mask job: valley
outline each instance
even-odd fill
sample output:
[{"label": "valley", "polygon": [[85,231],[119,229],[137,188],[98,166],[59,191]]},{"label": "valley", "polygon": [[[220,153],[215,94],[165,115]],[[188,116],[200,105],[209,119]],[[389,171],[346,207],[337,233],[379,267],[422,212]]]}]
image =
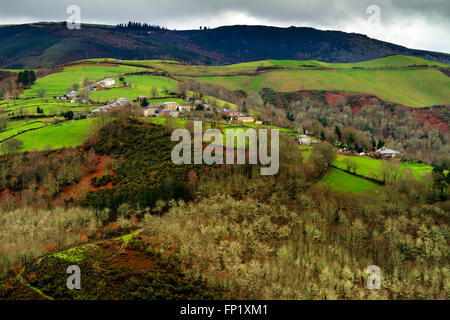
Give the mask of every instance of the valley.
[{"label": "valley", "polygon": [[[4,69],[0,84],[0,299],[140,299],[448,299],[448,220],[450,80],[444,71],[449,64],[409,56],[395,55],[364,62],[336,63],[313,60],[264,60],[219,66],[197,65],[169,60],[125,60],[113,58],[84,59],[33,69]],[[171,159],[173,130],[182,129],[192,132],[196,121],[201,121],[203,129],[217,129],[221,134],[239,129],[280,130],[280,169],[273,177],[260,175],[261,165],[175,165]],[[77,263],[88,275],[83,291],[70,291],[65,286],[67,265]],[[385,284],[380,291],[365,290],[365,267],[374,264],[382,265]],[[18,81],[24,70],[34,71],[37,79],[28,85]]]}]

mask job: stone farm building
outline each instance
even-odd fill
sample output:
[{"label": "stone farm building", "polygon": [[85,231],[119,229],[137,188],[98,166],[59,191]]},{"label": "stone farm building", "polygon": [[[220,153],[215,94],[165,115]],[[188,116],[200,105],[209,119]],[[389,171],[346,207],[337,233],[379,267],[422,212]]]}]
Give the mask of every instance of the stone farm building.
[{"label": "stone farm building", "polygon": [[299,135],[297,138],[299,144],[302,145],[310,145],[311,143],[311,137],[310,137],[307,135]]},{"label": "stone farm building", "polygon": [[163,104],[165,109],[168,109],[173,111],[177,111],[178,107],[180,106],[180,104],[176,102],[164,102]]}]

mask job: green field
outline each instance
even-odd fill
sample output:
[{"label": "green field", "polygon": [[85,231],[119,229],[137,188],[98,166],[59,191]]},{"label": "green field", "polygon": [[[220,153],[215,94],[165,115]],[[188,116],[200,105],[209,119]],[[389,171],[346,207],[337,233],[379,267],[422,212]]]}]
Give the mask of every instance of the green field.
[{"label": "green field", "polygon": [[311,146],[303,145],[299,145],[299,149],[302,154],[303,158],[303,161],[307,160],[311,154],[312,148]]},{"label": "green field", "polygon": [[[197,66],[180,63],[175,61],[157,60],[121,60],[109,59],[108,62],[130,64],[144,66],[161,69],[174,74],[190,76],[202,76],[233,75],[241,73],[255,73],[259,67],[274,67],[306,69],[309,68],[326,68],[341,69],[364,68],[411,68],[419,66],[422,67],[448,67],[447,64],[435,62],[430,60],[408,56],[400,55],[394,55],[368,61],[353,63],[328,63],[315,60],[263,60],[220,66]],[[91,59],[86,61],[101,63],[105,59]]]},{"label": "green field", "polygon": [[450,79],[438,70],[432,69],[410,70],[384,70],[342,69],[340,70],[278,70],[264,73],[257,76],[198,77],[194,80],[220,85],[232,90],[258,91],[264,87],[268,87],[280,92],[286,92],[302,90],[335,90],[351,92],[373,94],[384,100],[410,106],[421,107],[448,103],[450,99]]},{"label": "green field", "polygon": [[142,96],[151,97],[151,91],[152,87],[158,87],[158,96],[164,96],[163,89],[165,87],[170,90],[176,88],[177,81],[171,79],[166,77],[160,76],[150,76],[146,75],[144,76],[126,76],[124,80],[128,83],[131,83],[131,88],[114,88],[109,90],[99,91],[93,91],[91,94],[90,99],[94,101],[103,102],[110,100],[116,100],[121,97],[126,98],[131,100],[135,100],[138,96]]},{"label": "green field", "polygon": [[355,176],[346,172],[344,172],[338,169],[332,168],[327,174],[321,181],[320,183],[324,184],[330,187],[331,189],[346,192],[357,193],[355,194],[373,192],[380,188],[380,185],[374,182],[365,179],[360,177]]},{"label": "green field", "polygon": [[[22,121],[14,121],[9,123],[7,129],[5,130],[0,132],[0,141],[1,141],[7,138],[14,136],[19,133],[30,129],[43,127],[45,126],[44,121],[46,120],[42,119],[34,119],[27,122],[27,121],[20,120]],[[49,120],[51,119],[46,119]]]},{"label": "green field", "polygon": [[24,133],[15,138],[24,142],[21,151],[38,151],[50,149],[57,149],[65,147],[73,147],[81,144],[88,138],[89,132],[89,127],[94,119],[84,119],[86,120],[70,121],[56,125],[52,125]]},{"label": "green field", "polygon": [[94,106],[90,105],[81,105],[77,103],[73,103],[60,101],[51,97],[46,100],[39,98],[34,98],[28,99],[22,98],[15,101],[17,102],[10,101],[9,105],[1,101],[0,110],[6,112],[9,116],[14,117],[12,116],[19,117],[17,116],[24,117],[34,115],[38,115],[37,110],[38,106],[43,111],[43,115],[54,115],[58,116],[65,112],[69,110],[76,111],[89,111],[95,108]]},{"label": "green field", "polygon": [[184,100],[179,98],[165,98],[163,99],[148,99],[149,105],[152,105],[160,103],[169,102],[176,102],[182,104],[184,103]]},{"label": "green field", "polygon": [[[381,170],[382,160],[374,159],[366,157],[362,157],[356,156],[350,157],[338,155],[336,159],[332,165],[342,170],[347,171],[346,159],[350,159],[355,162],[358,166],[356,173],[358,175],[373,179],[380,181],[383,181],[383,176]],[[410,170],[416,179],[422,179],[423,175],[427,174],[433,170],[433,167],[424,164],[410,163],[402,163],[402,167],[400,173],[404,174],[408,173],[406,169]]]},{"label": "green field", "polygon": [[121,65],[114,66],[96,65],[91,66],[83,65],[67,67],[62,72],[51,74],[37,80],[31,89],[25,90],[24,94],[28,96],[35,96],[38,89],[42,88],[46,90],[47,95],[55,95],[64,94],[67,88],[76,83],[82,85],[83,78],[87,78],[91,81],[96,81],[108,77],[114,77],[122,74],[135,72],[148,71],[148,69],[134,67]]},{"label": "green field", "polygon": [[[161,125],[165,125],[167,121],[167,119],[166,118],[158,117],[149,117],[147,118],[141,118],[141,120],[149,122],[155,124]],[[184,126],[186,122],[186,118],[172,118],[174,125],[178,128],[184,128]]]},{"label": "green field", "polygon": [[[226,107],[232,109],[239,110],[240,108],[236,105],[232,103],[213,97],[209,96],[203,96],[203,98],[202,98],[205,103],[210,104],[214,101],[216,106],[221,107]],[[194,92],[190,91],[188,91],[187,90],[186,95],[191,97],[194,96]]]},{"label": "green field", "polygon": [[[285,92],[301,90],[334,90],[359,93],[373,94],[386,101],[416,107],[446,104],[450,102],[450,79],[432,66],[449,67],[446,65],[419,58],[404,56],[391,56],[383,58],[359,63],[334,64],[311,60],[304,61],[282,60],[271,60],[250,62],[224,66],[192,66],[171,61],[156,60],[138,61],[115,61],[116,65],[111,65],[112,59],[108,59],[108,64],[104,64],[104,59],[88,60],[93,65],[83,64],[74,65],[65,68],[63,72],[52,74],[39,79],[33,87],[25,91],[25,96],[34,96],[39,88],[44,88],[48,96],[62,94],[74,83],[81,83],[86,76],[92,82],[108,77],[116,77],[123,74],[149,70],[153,68],[166,71],[172,74],[178,74],[180,79],[193,79],[223,86],[233,90],[258,91],[264,87],[271,87],[276,91]],[[175,86],[177,81],[161,76],[128,76],[125,80],[132,83],[131,89],[119,88],[91,93],[91,99],[102,102],[123,97],[134,100],[138,95],[150,96],[150,89],[156,85],[160,95],[164,86],[172,90]],[[279,66],[286,69],[266,71],[258,75],[251,75],[261,66],[268,67]],[[333,70],[321,70],[317,68],[329,68]],[[429,66],[423,69],[416,66]],[[122,65],[126,63],[137,66]],[[143,65],[148,67],[137,67]]]},{"label": "green field", "polygon": [[447,64],[437,62],[421,58],[409,56],[399,55],[394,55],[381,58],[363,62],[353,63],[334,63],[328,64],[334,68],[393,68],[404,67],[425,66],[429,66],[448,67]]}]

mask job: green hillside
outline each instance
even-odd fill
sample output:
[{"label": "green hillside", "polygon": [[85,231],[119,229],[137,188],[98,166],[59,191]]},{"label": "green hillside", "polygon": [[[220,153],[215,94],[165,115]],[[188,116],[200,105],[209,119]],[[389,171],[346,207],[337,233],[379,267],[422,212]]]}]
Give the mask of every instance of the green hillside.
[{"label": "green hillside", "polygon": [[[329,64],[311,60],[306,61],[276,60],[257,61],[223,66],[193,66],[173,61],[155,60],[144,60],[91,59],[72,63],[61,71],[38,79],[31,89],[26,90],[14,101],[0,100],[0,110],[11,116],[20,117],[36,114],[39,107],[45,116],[59,116],[68,110],[85,112],[95,108],[95,104],[87,106],[58,101],[53,96],[65,93],[68,87],[75,83],[81,84],[85,78],[92,82],[108,77],[118,78],[122,74],[130,87],[122,87],[119,82],[110,90],[91,92],[90,99],[99,103],[123,97],[132,100],[141,95],[150,97],[152,88],[157,87],[159,97],[165,96],[164,89],[173,90],[177,84],[173,77],[146,75],[126,75],[130,73],[157,70],[174,74],[190,74],[194,76],[177,76],[181,80],[194,79],[200,81],[213,83],[233,90],[258,91],[265,87],[272,87],[275,91],[286,92],[300,90],[336,90],[374,94],[385,100],[418,107],[448,103],[450,99],[450,79],[434,67],[418,68],[411,66],[426,65],[431,66],[437,64],[423,59],[404,56],[391,56],[371,61],[354,64]],[[86,137],[86,121],[65,124],[58,126],[44,127],[48,120],[40,119],[25,124],[22,120],[11,122],[7,130],[0,134],[3,139],[27,129],[41,128],[21,134],[18,138],[24,142],[23,150],[42,149],[46,147],[58,148],[64,146],[73,146],[83,141]],[[373,177],[370,172],[377,168],[378,164],[367,166],[361,163],[357,173],[367,177]],[[45,89],[46,99],[35,98],[39,89]],[[424,169],[413,167],[412,171],[418,178]],[[228,102],[216,99],[217,106],[225,106]],[[382,70],[366,69],[386,66],[391,69]],[[62,131],[69,136],[62,141],[59,136]],[[205,96],[205,101],[209,103],[210,97]],[[340,67],[336,70],[326,69],[332,67]],[[278,65],[281,69],[269,69]],[[363,69],[353,69],[356,65]],[[341,165],[338,159],[335,166]],[[230,107],[239,108],[229,103]],[[160,99],[153,102],[166,100]]]},{"label": "green hillside", "polygon": [[[304,90],[333,90],[360,93],[373,94],[386,101],[416,107],[446,104],[450,102],[450,80],[446,75],[433,67],[437,65],[443,67],[447,65],[419,58],[404,56],[390,56],[384,58],[358,63],[332,64],[311,60],[304,61],[282,60],[266,60],[222,66],[193,66],[172,61],[156,60],[107,60],[108,64],[104,64],[105,59],[93,59],[80,61],[78,65],[67,67],[61,72],[49,75],[38,80],[31,90],[26,90],[24,95],[35,95],[39,88],[44,88],[49,96],[64,93],[67,88],[75,82],[81,83],[85,77],[92,81],[124,74],[155,69],[165,71],[183,80],[191,78],[198,81],[211,83],[226,87],[232,90],[258,91],[266,86],[280,92]],[[93,92],[92,99],[103,101],[119,97],[134,98],[139,95],[149,95],[149,88],[156,86],[161,90],[165,86],[169,89],[173,89],[177,83],[173,80],[155,77],[130,76],[128,80],[135,86],[130,89],[115,89],[103,92]],[[270,70],[273,66],[281,69]],[[86,62],[95,64],[89,66]],[[109,64],[114,61],[114,65]]]},{"label": "green hillside", "polygon": [[320,182],[330,187],[331,189],[345,192],[349,192],[357,194],[362,193],[373,192],[379,189],[380,185],[374,182],[353,175],[342,171],[338,169],[332,168],[327,174]]},{"label": "green hillside", "polygon": [[445,104],[450,103],[450,79],[440,71],[433,69],[409,70],[387,70],[342,69],[338,70],[279,70],[267,72],[256,76],[199,77],[195,77],[195,80],[224,86],[231,90],[258,91],[266,86],[280,92],[285,92],[303,90],[334,90],[373,94],[386,101],[393,102],[409,106],[418,107]]},{"label": "green hillside", "polygon": [[128,76],[124,78],[127,83],[131,83],[131,88],[115,88],[108,90],[100,91],[96,91],[92,92],[90,98],[95,101],[100,101],[115,100],[122,97],[132,100],[139,96],[144,96],[151,97],[151,88],[155,87],[158,88],[158,94],[159,96],[163,95],[163,89],[165,86],[168,90],[176,88],[176,81],[166,77],[158,76]]},{"label": "green hillside", "polygon": [[[380,181],[383,181],[382,160],[374,159],[366,157],[353,156],[351,157],[340,155],[338,155],[336,159],[332,165],[342,170],[347,171],[348,169],[347,164],[347,160],[350,160],[357,164],[357,168],[355,173],[361,176]],[[433,170],[433,167],[425,164],[411,163],[402,163],[400,170],[400,175],[406,175],[409,171],[413,174],[415,178],[420,180],[425,175]]]},{"label": "green hillside", "polygon": [[86,119],[83,120],[68,122],[58,125],[51,125],[34,131],[30,131],[22,134],[17,138],[24,142],[23,143],[22,151],[36,150],[37,151],[48,149],[56,149],[66,147],[74,147],[83,143],[88,137],[90,133],[89,127],[94,119]]},{"label": "green hillside", "polygon": [[353,68],[357,67],[362,68],[393,68],[406,67],[425,66],[429,66],[448,67],[449,65],[421,58],[409,56],[401,55],[394,55],[381,58],[363,62],[353,63],[333,63],[329,65],[335,68]]},{"label": "green hillside", "polygon": [[112,77],[123,74],[144,71],[148,71],[148,69],[119,65],[115,66],[107,65],[97,66],[80,65],[64,68],[63,72],[53,73],[37,80],[35,85],[33,85],[31,89],[25,91],[25,95],[32,96],[36,95],[38,89],[42,88],[45,89],[47,94],[52,95],[61,94],[65,93],[68,87],[75,83],[82,84],[83,79],[86,78],[91,81],[99,80],[108,77]]}]

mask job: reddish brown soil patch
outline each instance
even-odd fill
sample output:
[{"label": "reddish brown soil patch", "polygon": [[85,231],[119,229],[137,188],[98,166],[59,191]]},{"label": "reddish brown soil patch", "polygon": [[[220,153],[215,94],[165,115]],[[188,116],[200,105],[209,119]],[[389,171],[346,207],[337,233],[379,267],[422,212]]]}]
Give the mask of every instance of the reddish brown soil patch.
[{"label": "reddish brown soil patch", "polygon": [[377,97],[373,95],[356,93],[342,92],[334,92],[327,91],[325,94],[325,99],[328,104],[336,108],[341,102],[345,105],[349,105],[352,109],[353,113],[359,113],[363,107],[366,107],[374,105],[380,105],[384,102]]},{"label": "reddish brown soil patch", "polygon": [[87,235],[81,235],[79,239],[80,242],[84,243],[89,241],[89,239]]},{"label": "reddish brown soil patch", "polygon": [[113,222],[109,224],[105,227],[106,230],[111,231],[118,231],[119,229],[120,228],[118,223],[117,222]]},{"label": "reddish brown soil patch", "polygon": [[0,190],[0,201],[5,201],[10,194],[9,190],[5,190],[7,189],[3,190]]},{"label": "reddish brown soil patch", "polygon": [[352,107],[352,111],[355,115],[356,114],[360,112],[361,112],[362,108],[362,107],[357,105]]},{"label": "reddish brown soil patch", "polygon": [[112,257],[108,259],[108,267],[115,268],[123,268],[141,271],[151,271],[154,267],[154,262],[151,256],[147,255],[145,252],[138,250],[125,249],[122,253],[116,256]]},{"label": "reddish brown soil patch", "polygon": [[[60,196],[52,201],[52,204],[56,204],[61,202],[65,199],[67,200],[71,198],[75,199],[79,199],[82,194],[89,191],[94,191],[107,188],[112,188],[112,183],[109,183],[105,186],[97,188],[91,185],[91,179],[95,177],[99,178],[103,176],[107,164],[110,160],[110,158],[103,156],[98,155],[97,158],[97,164],[96,164],[93,172],[86,175],[82,177],[80,181],[76,184],[71,186],[63,187],[62,191]],[[110,174],[115,174],[110,170],[107,172]]]},{"label": "reddish brown soil patch", "polygon": [[449,120],[447,115],[449,111],[450,107],[441,107],[443,108],[418,109],[414,110],[412,114],[415,116],[419,123],[423,123],[424,125],[428,125],[441,131],[448,132],[449,128]]},{"label": "reddish brown soil patch", "polygon": [[326,102],[334,106],[337,106],[337,101],[338,103],[339,98],[344,98],[344,94],[342,93],[326,92],[325,96]]}]

